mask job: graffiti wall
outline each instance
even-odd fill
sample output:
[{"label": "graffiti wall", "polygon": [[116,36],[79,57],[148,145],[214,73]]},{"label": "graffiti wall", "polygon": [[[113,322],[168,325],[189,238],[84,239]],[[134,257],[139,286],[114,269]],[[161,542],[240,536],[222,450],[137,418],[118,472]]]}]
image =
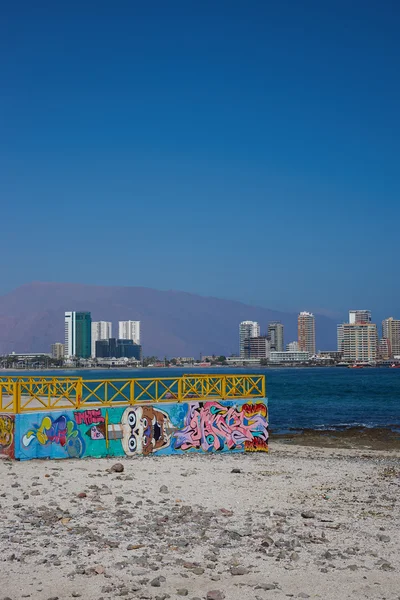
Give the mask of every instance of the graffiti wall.
[{"label": "graffiti wall", "polygon": [[268,427],[267,400],[254,403],[239,401],[214,401],[136,405],[129,407],[119,407],[18,415],[18,424],[15,442],[15,456],[20,459],[45,458],[71,458],[132,455],[167,454],[180,454],[190,452],[221,452],[268,451]]},{"label": "graffiti wall", "polygon": [[0,414],[0,455],[7,456],[14,459],[14,437],[15,419],[14,415]]}]

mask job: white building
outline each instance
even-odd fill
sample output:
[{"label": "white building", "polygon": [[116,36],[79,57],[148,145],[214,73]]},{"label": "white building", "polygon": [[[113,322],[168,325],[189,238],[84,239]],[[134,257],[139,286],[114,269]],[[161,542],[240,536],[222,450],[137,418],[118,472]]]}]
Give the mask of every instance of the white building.
[{"label": "white building", "polygon": [[136,344],[140,344],[141,334],[141,321],[119,321],[119,330],[118,339],[131,339]]},{"label": "white building", "polygon": [[349,322],[350,324],[361,323],[370,323],[371,321],[371,312],[372,311],[363,309],[361,310],[350,310],[349,313]]},{"label": "white building", "polygon": [[57,342],[51,345],[51,354],[52,358],[59,360],[63,358],[64,356],[64,344]]},{"label": "white building", "polygon": [[258,322],[250,321],[245,321],[240,323],[239,328],[239,339],[240,355],[242,358],[245,357],[245,340],[251,337],[260,337],[260,326]]},{"label": "white building", "polygon": [[314,356],[316,348],[315,341],[315,319],[313,314],[308,312],[301,312],[298,316],[298,341],[299,351],[308,352]]},{"label": "white building", "polygon": [[100,321],[98,322],[92,322],[91,349],[91,355],[93,358],[96,357],[96,341],[102,340],[106,340],[112,338],[112,322]]},{"label": "white building", "polygon": [[271,351],[269,357],[270,363],[275,363],[298,362],[307,362],[311,356],[309,352],[303,351],[286,351],[281,352],[275,351]]},{"label": "white building", "polygon": [[286,346],[286,351],[289,352],[296,352],[299,350],[299,346],[297,341],[295,341],[288,343]]}]

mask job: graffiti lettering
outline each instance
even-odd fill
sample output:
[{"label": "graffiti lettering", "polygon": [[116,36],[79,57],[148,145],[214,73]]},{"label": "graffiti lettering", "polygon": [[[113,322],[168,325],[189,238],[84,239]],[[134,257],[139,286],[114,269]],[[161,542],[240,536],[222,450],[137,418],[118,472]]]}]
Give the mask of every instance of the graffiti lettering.
[{"label": "graffiti lettering", "polygon": [[220,451],[226,449],[243,448],[246,441],[250,443],[258,438],[267,444],[268,435],[266,415],[266,408],[264,404],[260,404],[260,409],[254,412],[254,405],[247,405],[252,406],[251,417],[244,410],[240,410],[235,406],[225,406],[216,402],[190,403],[188,412],[185,418],[185,427],[173,435],[176,439],[175,448],[184,450],[201,448],[205,451]]},{"label": "graffiti lettering", "polygon": [[14,423],[12,418],[6,415],[2,415],[0,418],[0,447],[7,448],[12,444],[13,440],[13,435]]},{"label": "graffiti lettering", "polygon": [[23,436],[22,443],[24,447],[28,447],[35,439],[41,446],[46,446],[52,444],[57,444],[65,448],[69,457],[78,457],[82,455],[84,451],[84,443],[79,432],[75,427],[75,423],[66,416],[62,415],[54,419],[49,416],[44,417],[40,425],[36,425]]},{"label": "graffiti lettering", "polygon": [[259,452],[261,451],[268,452],[268,443],[267,441],[260,438],[255,438],[251,441],[245,441],[244,446],[246,452]]},{"label": "graffiti lettering", "polygon": [[265,404],[261,403],[257,403],[253,404],[251,403],[247,403],[242,406],[242,410],[246,415],[247,416],[252,416],[256,414],[259,414],[265,417],[267,416],[267,408]]},{"label": "graffiti lettering", "polygon": [[101,409],[93,410],[86,410],[82,412],[74,412],[75,422],[76,420],[77,425],[85,424],[86,425],[91,425],[105,422],[105,420],[101,413]]}]

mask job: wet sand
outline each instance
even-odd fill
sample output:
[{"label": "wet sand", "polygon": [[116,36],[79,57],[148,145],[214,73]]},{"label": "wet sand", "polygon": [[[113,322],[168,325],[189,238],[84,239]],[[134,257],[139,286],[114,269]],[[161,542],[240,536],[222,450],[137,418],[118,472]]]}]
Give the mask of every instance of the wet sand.
[{"label": "wet sand", "polygon": [[304,430],[301,432],[297,432],[281,434],[275,434],[271,433],[271,437],[277,441],[288,444],[332,448],[353,448],[377,450],[400,450],[400,426],[397,426],[397,432],[390,429],[380,428],[366,428],[356,427],[343,430]]}]

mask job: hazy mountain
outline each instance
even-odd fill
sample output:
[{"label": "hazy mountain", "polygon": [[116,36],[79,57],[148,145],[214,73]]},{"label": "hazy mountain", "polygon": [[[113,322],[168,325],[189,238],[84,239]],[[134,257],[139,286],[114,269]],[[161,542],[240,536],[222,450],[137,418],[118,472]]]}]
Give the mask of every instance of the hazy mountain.
[{"label": "hazy mountain", "polygon": [[[297,315],[248,305],[238,302],[175,291],[162,291],[139,287],[109,287],[75,284],[34,282],[20,287],[0,298],[0,353],[31,351],[50,351],[50,345],[57,341],[64,342],[64,310],[86,310],[91,312],[93,320],[113,321],[113,335],[118,337],[118,320],[140,320],[142,324],[142,341],[144,355],[173,356],[199,356],[200,352],[204,354],[229,354],[238,352],[238,324],[244,320],[255,320],[260,323],[262,332],[266,332],[269,320],[279,320],[285,325],[285,343],[297,339]],[[336,349],[336,322],[328,317],[316,315],[317,349]]]}]

